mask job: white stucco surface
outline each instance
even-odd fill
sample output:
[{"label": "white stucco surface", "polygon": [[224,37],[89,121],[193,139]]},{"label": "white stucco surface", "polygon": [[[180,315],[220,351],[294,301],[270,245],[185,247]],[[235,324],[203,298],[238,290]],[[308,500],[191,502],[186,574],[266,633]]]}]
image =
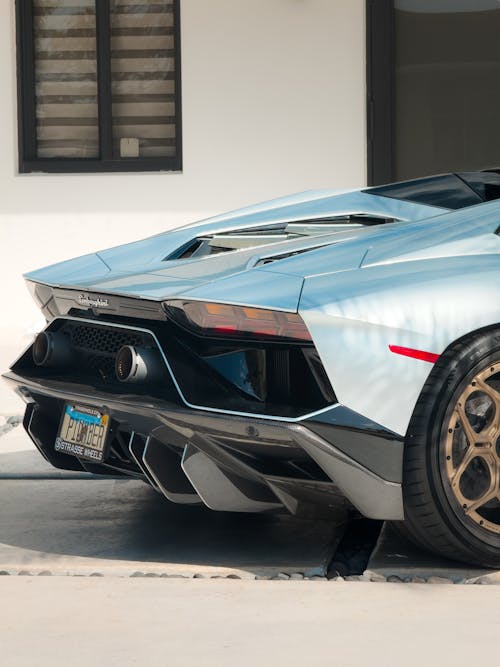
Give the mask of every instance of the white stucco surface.
[{"label": "white stucco surface", "polygon": [[37,313],[20,277],[21,273],[59,260],[131,240],[228,209],[291,192],[324,187],[354,187],[364,184],[366,171],[364,7],[363,0],[237,0],[181,0],[183,141],[184,164],[182,173],[100,174],[19,174],[17,166],[17,118],[14,2],[0,4],[0,87],[3,97],[0,107],[0,305],[0,345],[17,345],[37,323]]}]

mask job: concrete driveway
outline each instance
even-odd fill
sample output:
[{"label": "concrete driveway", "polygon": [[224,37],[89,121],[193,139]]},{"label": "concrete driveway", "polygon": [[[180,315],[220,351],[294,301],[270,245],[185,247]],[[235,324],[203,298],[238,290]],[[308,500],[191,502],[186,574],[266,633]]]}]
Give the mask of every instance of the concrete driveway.
[{"label": "concrete driveway", "polygon": [[179,667],[332,666],[431,667],[442,665],[458,667],[498,662],[498,619],[500,615],[500,595],[494,586],[444,586],[342,582],[196,580],[42,577],[2,577],[0,581],[0,641],[3,664],[13,667],[89,667],[168,666]]},{"label": "concrete driveway", "polygon": [[[325,522],[301,522],[289,516],[219,514],[200,507],[185,507],[169,504],[143,483],[118,480],[95,480],[86,475],[56,471],[44,462],[20,428],[0,417],[0,661],[8,667],[106,666],[157,665],[224,667],[265,665],[310,666],[404,665],[410,667],[441,665],[468,666],[480,660],[497,661],[500,600],[495,586],[455,585],[418,585],[401,583],[409,577],[441,583],[464,580],[463,567],[425,556],[384,531],[363,581],[325,580],[324,575],[342,532]],[[466,570],[468,581],[498,583],[499,576]],[[247,581],[258,577],[297,578],[313,575],[318,581]],[[370,576],[382,582],[392,578],[400,583],[369,583]],[[19,407],[14,399],[7,415]]]},{"label": "concrete driveway", "polygon": [[[71,663],[72,667],[145,665],[204,666],[210,667],[270,665],[346,666],[379,665],[383,667],[451,664],[466,667],[478,659],[497,660],[500,599],[495,586],[368,583],[370,576],[386,580],[397,564],[400,579],[415,573],[412,564],[422,565],[409,550],[401,567],[401,544],[389,544],[384,534],[364,581],[328,581],[323,577],[342,532],[325,522],[303,522],[286,515],[257,515],[219,514],[200,507],[186,507],[170,504],[144,484],[132,481],[91,479],[84,475],[56,471],[42,461],[20,427],[13,427],[0,438],[0,642],[3,663],[9,667],[59,667]],[[248,581],[257,578],[301,579],[305,574],[319,581]]]},{"label": "concrete driveway", "polygon": [[331,523],[298,520],[289,515],[255,515],[213,512],[204,507],[181,506],[170,503],[148,486],[138,481],[93,478],[89,475],[55,470],[38,454],[20,426],[0,437],[0,570],[11,574],[48,572],[52,574],[109,575],[127,576],[145,574],[152,576],[230,576],[243,578],[270,577],[285,574],[324,576],[341,534]]}]

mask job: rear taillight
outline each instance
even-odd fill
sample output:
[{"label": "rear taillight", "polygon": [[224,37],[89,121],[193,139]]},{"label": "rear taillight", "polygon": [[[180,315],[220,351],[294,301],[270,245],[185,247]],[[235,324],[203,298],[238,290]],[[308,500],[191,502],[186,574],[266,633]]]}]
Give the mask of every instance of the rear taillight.
[{"label": "rear taillight", "polygon": [[168,316],[177,323],[201,335],[229,338],[264,339],[276,339],[292,341],[311,341],[311,336],[306,326],[298,314],[265,309],[195,301],[173,300],[164,303],[164,307]]}]

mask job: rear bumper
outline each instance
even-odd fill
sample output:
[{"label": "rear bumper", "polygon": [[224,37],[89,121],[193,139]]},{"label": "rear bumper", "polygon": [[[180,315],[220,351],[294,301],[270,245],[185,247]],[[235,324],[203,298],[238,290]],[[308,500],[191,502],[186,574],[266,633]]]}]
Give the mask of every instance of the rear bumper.
[{"label": "rear bumper", "polygon": [[[297,422],[231,415],[188,408],[151,397],[112,394],[74,383],[25,376],[12,371],[2,377],[27,403],[24,425],[34,443],[45,458],[57,468],[84,470],[98,474],[118,473],[143,479],[172,501],[182,503],[203,503],[214,510],[260,512],[284,508],[298,516],[327,512],[341,520],[353,507],[369,518],[399,520],[403,518],[401,479],[403,443],[401,439],[340,405],[336,405],[319,417]],[[90,463],[54,450],[54,443],[63,406],[68,401],[106,409],[113,421],[113,438],[111,455],[101,464]]]}]

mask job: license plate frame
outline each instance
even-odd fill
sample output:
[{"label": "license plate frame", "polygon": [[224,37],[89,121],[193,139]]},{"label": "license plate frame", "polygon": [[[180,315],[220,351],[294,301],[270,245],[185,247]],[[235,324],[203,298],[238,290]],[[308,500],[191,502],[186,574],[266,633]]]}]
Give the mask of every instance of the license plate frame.
[{"label": "license plate frame", "polygon": [[55,451],[96,463],[101,463],[107,456],[111,422],[110,416],[105,408],[100,409],[77,403],[66,403],[63,409],[58,431],[54,445]]}]

